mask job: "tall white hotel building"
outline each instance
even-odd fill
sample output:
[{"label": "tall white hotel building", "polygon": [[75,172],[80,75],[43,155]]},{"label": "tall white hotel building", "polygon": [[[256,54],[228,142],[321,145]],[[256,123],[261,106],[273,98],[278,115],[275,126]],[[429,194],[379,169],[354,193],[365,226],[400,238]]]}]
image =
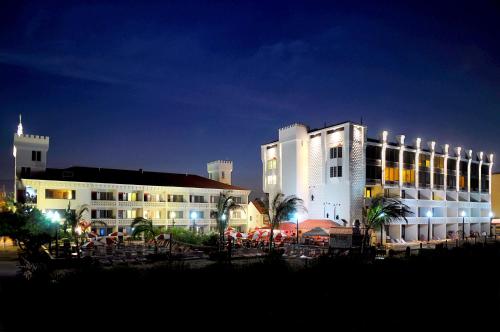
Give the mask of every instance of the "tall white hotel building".
[{"label": "tall white hotel building", "polygon": [[20,121],[14,138],[15,178],[15,191],[17,200],[31,204],[43,211],[64,212],[70,203],[72,209],[76,209],[85,205],[89,206],[89,212],[85,220],[104,222],[106,226],[95,226],[101,236],[117,230],[130,232],[130,225],[135,217],[142,217],[154,220],[153,224],[159,226],[193,228],[200,232],[215,231],[216,223],[213,213],[216,209],[218,199],[221,192],[227,192],[236,197],[237,202],[243,205],[243,209],[231,212],[228,220],[233,228],[243,231],[248,230],[248,197],[251,191],[231,184],[232,161],[219,160],[207,164],[208,178],[197,175],[153,172],[138,170],[128,170],[85,167],[71,167],[63,169],[47,168],[47,157],[50,139],[46,136],[25,135]]},{"label": "tall white hotel building", "polygon": [[[385,238],[408,241],[427,240],[429,226],[430,239],[443,239],[456,236],[464,223],[466,237],[473,232],[490,234],[491,187],[490,180],[492,175],[493,155],[487,155],[482,152],[475,153],[460,147],[450,147],[447,143],[441,146],[434,141],[424,142],[419,138],[412,142],[405,141],[405,135],[396,136],[393,142],[385,130],[378,139],[367,138],[367,126],[346,122],[318,129],[311,129],[301,124],[295,124],[279,129],[278,140],[261,146],[263,191],[272,197],[278,192],[288,195],[295,195],[303,199],[308,212],[300,216],[298,220],[311,219],[330,219],[340,224],[353,225],[357,221],[362,222],[362,208],[374,195],[383,195],[400,199],[409,206],[414,214],[408,218],[408,225],[404,221],[385,227]],[[427,216],[429,211],[433,213],[430,222]]]}]

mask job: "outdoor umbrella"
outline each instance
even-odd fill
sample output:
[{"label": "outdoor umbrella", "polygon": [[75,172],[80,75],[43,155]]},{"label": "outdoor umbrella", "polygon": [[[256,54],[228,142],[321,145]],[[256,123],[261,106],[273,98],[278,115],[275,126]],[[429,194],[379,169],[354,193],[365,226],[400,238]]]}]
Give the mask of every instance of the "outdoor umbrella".
[{"label": "outdoor umbrella", "polygon": [[157,236],[156,235],[156,240],[166,240],[168,239],[170,235],[169,234],[165,234],[163,233],[161,234]]}]

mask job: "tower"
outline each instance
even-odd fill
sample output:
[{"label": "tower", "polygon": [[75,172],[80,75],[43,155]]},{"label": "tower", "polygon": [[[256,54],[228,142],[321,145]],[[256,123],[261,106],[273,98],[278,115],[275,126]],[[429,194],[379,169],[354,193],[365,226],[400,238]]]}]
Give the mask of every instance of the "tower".
[{"label": "tower", "polygon": [[21,197],[24,190],[21,180],[24,177],[28,177],[32,174],[40,173],[46,171],[47,155],[49,147],[49,136],[29,135],[24,134],[21,115],[19,117],[19,122],[17,131],[14,135],[13,155],[15,160],[15,196],[17,201]]},{"label": "tower", "polygon": [[230,185],[231,185],[231,174],[233,169],[233,165],[232,161],[220,160],[207,163],[207,170],[209,175],[209,179],[210,179]]}]

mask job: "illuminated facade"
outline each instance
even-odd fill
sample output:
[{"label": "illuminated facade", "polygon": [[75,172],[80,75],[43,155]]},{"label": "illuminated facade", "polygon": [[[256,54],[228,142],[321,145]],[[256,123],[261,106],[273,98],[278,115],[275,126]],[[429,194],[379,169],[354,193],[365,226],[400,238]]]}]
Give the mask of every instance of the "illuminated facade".
[{"label": "illuminated facade", "polygon": [[[21,129],[14,136],[15,180],[16,199],[38,207],[42,211],[58,211],[61,215],[70,203],[72,209],[87,205],[90,211],[84,219],[96,222],[96,227],[102,236],[116,230],[130,232],[130,225],[135,217],[142,217],[152,219],[154,225],[193,228],[200,232],[207,232],[215,230],[216,224],[213,213],[216,209],[218,198],[221,192],[227,192],[236,197],[238,202],[243,205],[244,209],[232,212],[229,218],[231,227],[246,232],[248,227],[247,213],[249,190],[231,185],[232,162],[221,160],[209,163],[207,167],[211,178],[221,177],[222,182],[196,175],[150,172],[139,170],[127,170],[81,167],[72,167],[64,169],[46,168],[47,155],[49,148],[49,137],[33,135],[25,135]],[[106,226],[98,226],[98,222],[104,222]]]},{"label": "illuminated facade", "polygon": [[[452,149],[447,144],[439,148],[434,141],[424,145],[419,137],[411,144],[406,144],[404,135],[396,136],[396,142],[389,141],[388,132],[383,132],[378,139],[366,138],[366,126],[347,122],[318,129],[309,130],[305,125],[297,124],[279,129],[279,140],[261,146],[261,157],[263,165],[263,190],[271,196],[278,192],[296,195],[304,200],[308,213],[300,218],[331,219],[338,223],[351,225],[362,219],[362,209],[372,196],[381,195],[400,199],[411,208],[413,215],[408,218],[408,225],[403,222],[385,227],[385,238],[392,242],[454,238],[458,236],[464,223],[465,235],[490,233],[491,183],[493,155],[486,155],[482,152],[475,154],[470,150],[466,151],[459,147]],[[429,222],[428,214],[432,215]]]}]

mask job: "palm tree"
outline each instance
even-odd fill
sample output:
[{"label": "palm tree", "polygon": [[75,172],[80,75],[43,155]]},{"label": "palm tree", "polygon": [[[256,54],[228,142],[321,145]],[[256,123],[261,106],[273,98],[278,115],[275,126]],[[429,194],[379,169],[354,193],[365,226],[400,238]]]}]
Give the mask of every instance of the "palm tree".
[{"label": "palm tree", "polygon": [[71,235],[75,241],[77,253],[77,257],[80,258],[79,241],[82,231],[80,224],[84,219],[84,214],[89,211],[88,205],[83,205],[79,207],[79,208],[75,210],[71,210],[71,202],[69,202],[67,210],[64,213],[64,231],[67,235],[68,233],[67,229],[70,228],[71,230]]},{"label": "palm tree", "polygon": [[158,244],[156,238],[156,233],[153,225],[153,221],[151,219],[147,219],[142,217],[136,217],[131,225],[132,229],[132,236],[135,238],[142,233],[145,241],[149,240],[153,240],[155,249],[155,255],[158,251]]},{"label": "palm tree", "polygon": [[273,249],[273,239],[274,235],[273,232],[275,228],[278,228],[282,221],[290,219],[292,213],[300,211],[307,211],[303,204],[303,200],[293,195],[287,196],[281,193],[277,193],[270,204],[268,197],[265,202],[264,201],[266,213],[269,219],[271,228],[269,246],[270,254]]},{"label": "palm tree", "polygon": [[243,209],[242,205],[235,202],[236,200],[234,196],[232,196],[225,192],[221,192],[217,204],[217,210],[213,212],[215,216],[217,224],[217,229],[219,233],[219,251],[221,251],[224,246],[225,242],[224,233],[229,223],[230,216],[230,212],[236,210]]},{"label": "palm tree", "polygon": [[362,252],[368,240],[370,230],[381,228],[381,233],[384,226],[401,220],[403,220],[407,223],[408,221],[406,217],[413,213],[408,206],[397,199],[380,196],[373,197],[369,206],[363,209],[363,222],[365,230],[362,245]]}]

